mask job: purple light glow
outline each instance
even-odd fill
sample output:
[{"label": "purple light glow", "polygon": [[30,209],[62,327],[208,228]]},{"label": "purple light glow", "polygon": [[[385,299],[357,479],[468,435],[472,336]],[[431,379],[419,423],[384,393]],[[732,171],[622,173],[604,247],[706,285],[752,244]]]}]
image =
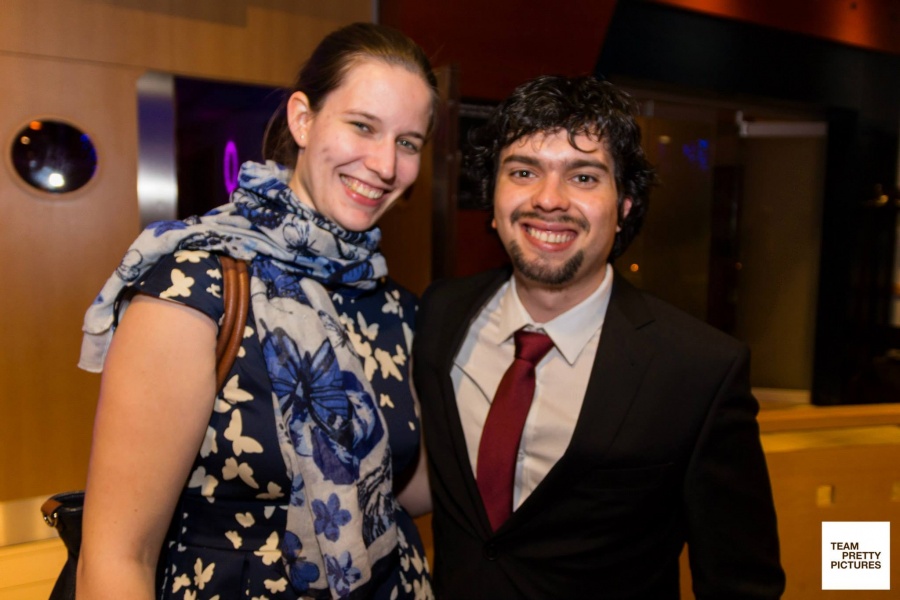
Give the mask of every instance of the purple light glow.
[{"label": "purple light glow", "polygon": [[223,174],[225,187],[229,195],[238,187],[238,181],[239,165],[237,147],[233,141],[229,140],[225,146],[223,158]]}]

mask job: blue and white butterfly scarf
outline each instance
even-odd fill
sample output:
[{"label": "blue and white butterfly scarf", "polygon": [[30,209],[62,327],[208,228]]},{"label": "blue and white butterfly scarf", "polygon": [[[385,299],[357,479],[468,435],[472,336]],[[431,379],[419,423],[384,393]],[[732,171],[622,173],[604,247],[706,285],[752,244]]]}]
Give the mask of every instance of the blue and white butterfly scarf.
[{"label": "blue and white butterfly scarf", "polygon": [[[299,594],[345,598],[368,589],[376,562],[398,551],[390,456],[386,426],[360,361],[350,345],[325,286],[364,290],[373,288],[388,271],[379,250],[380,230],[348,232],[299,202],[287,184],[291,171],[271,161],[264,164],[246,162],[241,169],[238,188],[232,195],[231,202],[200,217],[151,224],[137,238],[86,314],[80,368],[100,373],[113,334],[117,298],[164,256],[181,249],[203,249],[250,262],[252,308],[272,385],[279,442],[293,482],[281,552],[293,587]],[[272,259],[251,262],[257,255]]]}]

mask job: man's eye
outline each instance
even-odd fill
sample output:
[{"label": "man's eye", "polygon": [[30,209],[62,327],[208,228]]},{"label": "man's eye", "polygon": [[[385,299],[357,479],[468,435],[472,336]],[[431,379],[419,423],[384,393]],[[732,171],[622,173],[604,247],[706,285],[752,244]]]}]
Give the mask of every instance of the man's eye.
[{"label": "man's eye", "polygon": [[511,176],[514,178],[526,178],[531,176],[531,172],[527,170],[523,169],[517,169],[511,172]]},{"label": "man's eye", "polygon": [[595,183],[598,179],[592,175],[580,174],[575,176],[576,183]]}]

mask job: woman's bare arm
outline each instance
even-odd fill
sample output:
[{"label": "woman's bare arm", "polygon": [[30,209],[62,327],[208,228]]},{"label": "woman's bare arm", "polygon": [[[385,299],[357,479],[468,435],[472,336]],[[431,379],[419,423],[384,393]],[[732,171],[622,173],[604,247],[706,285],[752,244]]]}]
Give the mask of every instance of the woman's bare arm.
[{"label": "woman's bare arm", "polygon": [[415,470],[407,481],[403,482],[397,492],[397,499],[407,512],[414,518],[432,512],[432,502],[428,477],[426,452],[424,442],[420,442],[419,455]]},{"label": "woman's bare arm", "polygon": [[179,497],[206,431],[214,401],[216,324],[203,313],[183,305],[139,294],[133,299],[116,332],[105,365],[94,429],[85,505],[83,541],[78,570],[77,593],[78,599],[153,599],[157,558]]}]

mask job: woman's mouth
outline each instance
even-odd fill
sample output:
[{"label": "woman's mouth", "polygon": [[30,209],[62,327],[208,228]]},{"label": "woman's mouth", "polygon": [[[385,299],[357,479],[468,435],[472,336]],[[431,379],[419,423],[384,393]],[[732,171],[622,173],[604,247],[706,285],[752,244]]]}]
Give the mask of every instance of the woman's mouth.
[{"label": "woman's mouth", "polygon": [[341,175],[340,179],[343,184],[352,191],[364,197],[372,200],[376,200],[382,197],[384,193],[383,189],[370,186],[360,180],[343,175]]}]

